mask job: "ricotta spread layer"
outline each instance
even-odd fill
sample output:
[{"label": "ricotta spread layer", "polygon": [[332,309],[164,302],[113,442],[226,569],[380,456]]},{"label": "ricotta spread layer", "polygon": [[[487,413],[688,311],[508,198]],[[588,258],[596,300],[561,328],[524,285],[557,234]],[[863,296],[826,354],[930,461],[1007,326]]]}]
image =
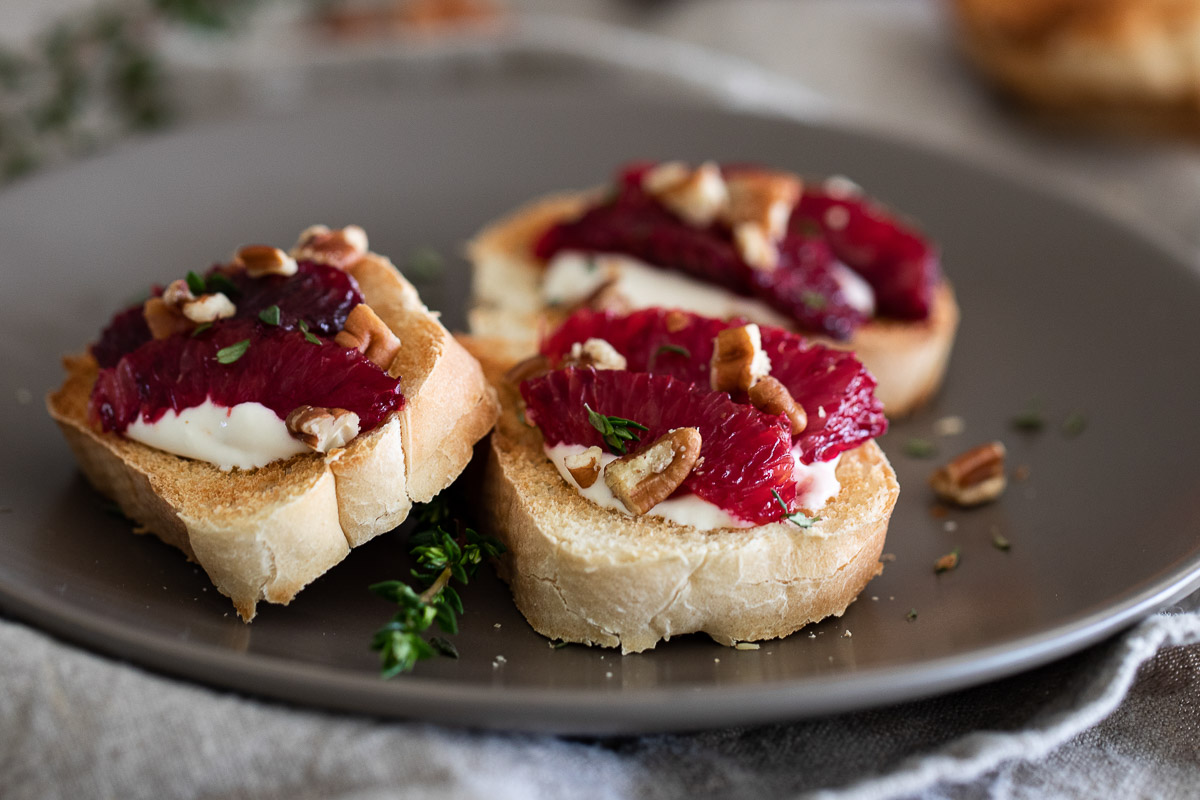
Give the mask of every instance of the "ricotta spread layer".
[{"label": "ricotta spread layer", "polygon": [[[754,527],[755,523],[740,519],[717,505],[692,494],[687,494],[677,497],[671,497],[650,509],[646,514],[701,530]],[[794,450],[795,465],[793,475],[797,483],[797,507],[816,513],[840,492],[840,484],[836,476],[836,469],[840,455],[828,461],[805,465],[800,461],[798,451]],[[544,449],[566,483],[586,499],[604,508],[612,509],[629,516],[633,516],[607,486],[602,469],[619,457],[606,452],[601,455],[601,474],[590,487],[584,488],[577,483],[565,465],[566,457],[584,452],[588,449],[585,445],[561,444]]]},{"label": "ricotta spread layer", "polygon": [[[582,300],[611,280],[613,289],[628,302],[632,310],[660,306],[667,306],[717,318],[743,317],[752,321],[791,330],[794,326],[789,318],[760,300],[744,297],[680,273],[655,267],[627,255],[605,253],[597,254],[563,251],[551,258],[543,278],[542,297],[550,305],[570,304]],[[848,303],[868,316],[874,315],[875,301],[873,290],[863,278],[846,266],[838,264],[834,273]]]},{"label": "ricotta spread layer", "polygon": [[128,426],[124,434],[129,438],[170,453],[211,463],[225,471],[262,467],[276,460],[311,451],[308,447],[290,435],[283,420],[267,407],[255,402],[240,403],[231,407],[220,406],[207,399],[203,404],[179,411],[168,410],[156,422],[147,422],[140,417]]}]

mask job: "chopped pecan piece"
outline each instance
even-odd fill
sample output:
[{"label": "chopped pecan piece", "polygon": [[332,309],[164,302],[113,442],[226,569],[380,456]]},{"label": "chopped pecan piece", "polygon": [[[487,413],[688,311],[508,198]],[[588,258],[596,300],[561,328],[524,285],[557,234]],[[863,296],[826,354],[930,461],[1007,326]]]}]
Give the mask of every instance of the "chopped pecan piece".
[{"label": "chopped pecan piece", "polygon": [[789,174],[765,171],[739,172],[726,180],[729,197],[729,205],[725,216],[731,227],[743,224],[756,226],[770,241],[779,241],[786,233],[788,221],[801,195],[802,183],[799,178]]},{"label": "chopped pecan piece", "polygon": [[717,335],[710,367],[710,381],[713,390],[726,392],[747,391],[760,379],[769,374],[771,367],[769,358],[762,349],[760,328],[752,323],[740,327],[724,329]]},{"label": "chopped pecan piece", "polygon": [[606,340],[598,338],[589,338],[583,343],[575,342],[562,364],[563,367],[593,367],[598,370],[626,370],[627,362],[624,356],[619,352]]},{"label": "chopped pecan piece", "polygon": [[608,487],[629,512],[636,515],[642,515],[667,498],[678,488],[696,466],[702,442],[700,431],[695,428],[679,428],[669,432],[639,451],[611,461],[604,471],[604,478]]},{"label": "chopped pecan piece", "polygon": [[163,339],[178,333],[184,333],[195,328],[194,324],[183,315],[179,307],[173,307],[167,304],[162,297],[152,297],[145,301],[143,308],[143,316],[154,339]]},{"label": "chopped pecan piece", "polygon": [[290,276],[296,274],[298,267],[296,260],[280,249],[266,245],[248,245],[239,249],[235,255],[234,264],[245,268],[248,275],[253,278],[274,275]]},{"label": "chopped pecan piece", "polygon": [[588,294],[563,309],[563,313],[568,316],[581,309],[588,309],[598,311],[606,311],[618,314],[622,314],[631,310],[632,306],[620,287],[619,277],[612,277],[605,280]]},{"label": "chopped pecan piece", "polygon": [[210,293],[201,295],[193,300],[184,303],[181,308],[182,314],[190,321],[197,324],[209,323],[221,319],[232,317],[236,312],[236,307],[224,293]]},{"label": "chopped pecan piece", "polygon": [[598,446],[593,446],[579,453],[564,457],[564,465],[575,481],[581,488],[586,489],[594,485],[600,474],[602,451]]},{"label": "chopped pecan piece", "polygon": [[645,191],[657,198],[661,203],[688,223],[698,227],[705,227],[713,223],[728,205],[728,192],[719,167],[714,162],[706,162],[693,170],[681,162],[666,162],[651,169],[643,176],[642,185]]},{"label": "chopped pecan piece", "polygon": [[544,375],[552,370],[553,366],[546,356],[538,354],[524,359],[513,366],[505,373],[505,379],[509,384],[519,387],[524,381]]},{"label": "chopped pecan piece", "polygon": [[992,501],[1001,496],[1007,486],[1004,468],[1006,451],[1002,442],[993,441],[964,452],[932,474],[928,482],[939,497],[962,506],[972,506]]},{"label": "chopped pecan piece", "polygon": [[790,423],[792,436],[803,432],[807,426],[807,414],[802,405],[795,400],[786,387],[774,377],[766,376],[755,382],[748,390],[750,401],[754,406],[765,413],[777,415],[782,414],[786,415]]},{"label": "chopped pecan piece", "polygon": [[308,260],[344,269],[350,266],[366,254],[368,247],[367,235],[361,227],[353,225],[334,231],[323,225],[317,225],[304,230],[291,252],[291,256],[298,260]]},{"label": "chopped pecan piece", "polygon": [[395,335],[367,304],[361,302],[352,309],[344,324],[343,329],[333,339],[338,346],[360,350],[371,361],[387,372],[400,347],[400,341]]},{"label": "chopped pecan piece", "polygon": [[288,416],[285,423],[290,434],[317,452],[327,453],[334,448],[343,447],[360,433],[360,419],[356,413],[340,408],[326,408],[303,405],[293,410]]}]

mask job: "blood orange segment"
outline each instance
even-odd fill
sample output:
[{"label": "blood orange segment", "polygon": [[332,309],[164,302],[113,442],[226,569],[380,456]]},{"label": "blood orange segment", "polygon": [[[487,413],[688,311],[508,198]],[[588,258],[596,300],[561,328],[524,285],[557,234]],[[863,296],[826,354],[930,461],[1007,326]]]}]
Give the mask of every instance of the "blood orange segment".
[{"label": "blood orange segment", "polygon": [[[772,373],[807,411],[808,426],[796,439],[804,463],[824,461],[884,433],[888,425],[880,403],[874,396],[875,379],[852,354],[805,342],[801,336],[774,327],[760,326],[763,348],[772,361]],[[721,330],[743,324],[740,320],[723,321],[676,310],[654,308],[623,315],[585,310],[576,312],[542,343],[541,352],[557,364],[575,343],[596,337],[607,341],[626,358],[628,371],[669,375],[707,389],[714,339]]]},{"label": "blood orange segment", "polygon": [[790,509],[796,494],[790,436],[784,417],[768,415],[750,406],[733,402],[726,394],[713,392],[669,375],[567,368],[522,383],[521,390],[530,420],[540,428],[546,444],[552,446],[564,443],[606,447],[603,437],[589,419],[588,407],[601,414],[632,420],[648,427],[639,440],[648,444],[676,427],[696,427],[701,431],[701,459],[681,487],[747,521],[760,525],[780,520],[782,510],[772,491],[777,492]]},{"label": "blood orange segment", "polygon": [[796,231],[814,223],[820,228],[838,258],[857,272],[870,284],[875,294],[877,314],[901,319],[926,319],[929,313],[934,288],[940,279],[940,261],[937,251],[925,238],[903,224],[876,203],[856,192],[830,191],[818,184],[814,187],[806,187],[788,225]]},{"label": "blood orange segment", "polygon": [[[153,423],[169,410],[180,411],[211,400],[217,405],[230,407],[243,402],[259,402],[283,419],[299,405],[347,409],[359,415],[362,432],[373,429],[403,403],[399,380],[392,378],[354,349],[342,348],[326,340],[314,345],[301,332],[246,319],[222,321],[196,336],[180,335],[148,342],[120,359],[114,367],[100,370],[90,401],[90,413],[107,431],[124,431],[137,417]],[[244,341],[250,342],[242,355],[230,363],[220,363],[218,352]]]}]

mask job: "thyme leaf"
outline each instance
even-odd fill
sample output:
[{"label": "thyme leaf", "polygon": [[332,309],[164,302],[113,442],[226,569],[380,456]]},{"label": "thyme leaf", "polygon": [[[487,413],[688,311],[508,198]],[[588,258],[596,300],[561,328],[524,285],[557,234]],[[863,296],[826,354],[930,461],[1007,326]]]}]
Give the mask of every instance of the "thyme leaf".
[{"label": "thyme leaf", "polygon": [[278,305],[272,305],[260,311],[258,317],[261,321],[268,325],[277,326],[280,324],[281,312]]},{"label": "thyme leaf", "polygon": [[217,351],[216,358],[219,363],[226,365],[234,363],[244,356],[250,346],[250,339],[244,339]]},{"label": "thyme leaf", "polygon": [[779,519],[789,521],[803,529],[808,529],[821,520],[819,516],[813,517],[809,517],[799,512],[790,512],[787,505],[779,494],[777,490],[772,489],[772,493],[775,499],[782,508],[782,513]]},{"label": "thyme leaf", "polygon": [[649,431],[647,427],[637,422],[620,417],[601,414],[593,410],[589,405],[585,403],[590,424],[599,431],[612,453],[625,455],[627,451],[626,442],[639,443],[640,439],[633,431]]}]

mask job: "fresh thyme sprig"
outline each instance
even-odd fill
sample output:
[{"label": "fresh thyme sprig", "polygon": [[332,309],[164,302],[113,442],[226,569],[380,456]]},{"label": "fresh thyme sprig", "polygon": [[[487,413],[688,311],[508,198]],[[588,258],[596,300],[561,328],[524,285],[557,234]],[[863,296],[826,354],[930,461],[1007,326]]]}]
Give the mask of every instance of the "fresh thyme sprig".
[{"label": "fresh thyme sprig", "polygon": [[589,405],[585,403],[589,421],[601,434],[611,453],[624,455],[627,451],[626,442],[639,443],[640,439],[633,431],[649,431],[647,427],[637,422],[620,417],[601,414],[593,410]]},{"label": "fresh thyme sprig", "polygon": [[[439,498],[423,507],[419,519],[422,528],[410,537],[411,553],[419,565],[410,574],[426,588],[419,592],[403,581],[395,580],[378,583],[369,587],[373,593],[400,606],[392,619],[375,633],[370,648],[380,653],[382,678],[390,678],[413,669],[418,661],[441,655],[457,658],[457,651],[452,643],[441,637],[422,638],[424,634],[435,622],[444,633],[455,634],[458,630],[458,616],[463,610],[462,599],[450,581],[466,585],[484,559],[497,557],[506,550],[494,537],[482,535],[452,520],[446,502]],[[443,525],[448,525],[457,530],[455,534],[448,533]]]},{"label": "fresh thyme sprig", "polygon": [[772,494],[783,510],[779,520],[785,520],[789,521],[803,529],[808,529],[821,520],[819,516],[813,517],[809,517],[799,512],[790,512],[786,503],[779,494],[777,490],[772,489]]}]

